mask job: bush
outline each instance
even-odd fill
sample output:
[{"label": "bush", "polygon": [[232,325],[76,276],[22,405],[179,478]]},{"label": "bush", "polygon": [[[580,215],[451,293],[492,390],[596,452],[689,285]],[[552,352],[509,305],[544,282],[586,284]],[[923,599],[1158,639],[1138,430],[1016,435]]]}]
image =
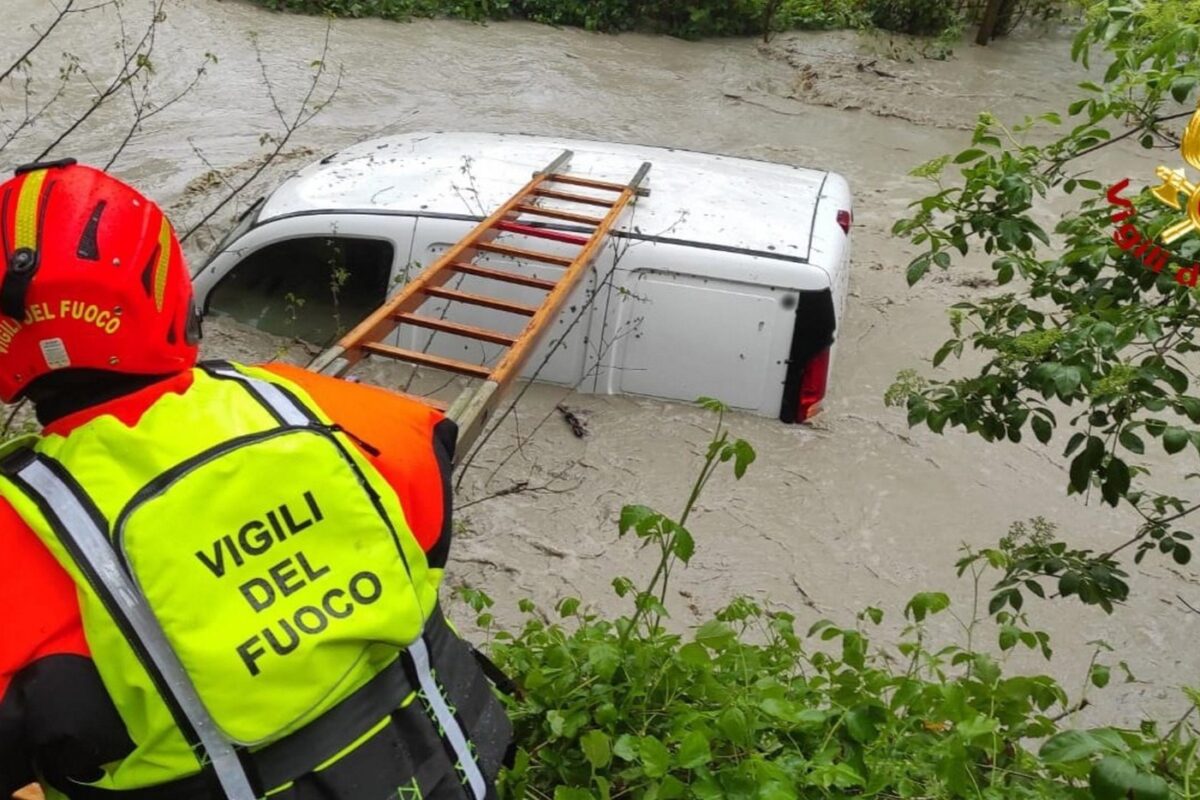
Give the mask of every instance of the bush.
[{"label": "bush", "polygon": [[641,30],[692,39],[704,37],[760,34],[767,28],[778,30],[806,28],[815,29],[856,26],[867,21],[857,7],[857,0],[740,0],[542,0],[256,0],[262,5],[278,10],[356,17],[372,16],[401,21],[415,17],[447,16],[477,21],[519,18],[555,25],[576,27],[602,32]]},{"label": "bush", "polygon": [[[971,645],[981,620],[956,616],[946,593],[917,593],[902,611],[907,623],[895,652],[875,648],[869,633],[885,619],[882,609],[866,608],[848,628],[820,619],[800,637],[794,616],[740,597],[688,635],[672,633],[662,625],[671,571],[692,558],[696,541],[686,526],[690,511],[717,467],[730,461],[739,479],[755,456],[749,443],[730,439],[719,423],[687,503],[678,521],[645,506],[625,506],[618,529],[660,557],[650,581],[639,590],[627,577],[613,579],[614,591],[633,603],[630,613],[610,620],[588,611],[578,598],[567,598],[556,604],[557,622],[523,600],[527,620],[519,633],[493,632],[492,656],[523,690],[509,702],[519,747],[513,767],[502,776],[502,797],[565,800],[609,800],[613,798],[771,800],[850,797],[1000,800],[1161,800],[1198,797],[1189,787],[1200,783],[1196,731],[1184,718],[1163,733],[1150,721],[1137,729],[1059,730],[1059,722],[1079,707],[1052,678],[1042,675],[1005,675],[995,657]],[[1047,634],[1029,629],[1025,613],[994,607],[1001,653],[1024,647],[1051,657]],[[958,568],[974,580],[976,608],[985,571],[1006,567],[1001,551],[966,552]],[[964,632],[966,644],[935,647],[925,626],[937,614],[952,616]],[[492,632],[491,600],[478,591],[464,591],[480,626]],[[1093,657],[1089,682],[1102,689],[1110,680],[1109,668]],[[1014,541],[1028,532],[1015,525]]]},{"label": "bush", "polygon": [[874,26],[884,30],[919,35],[939,35],[956,28],[958,24],[958,16],[957,7],[948,0],[867,0],[867,11]]}]

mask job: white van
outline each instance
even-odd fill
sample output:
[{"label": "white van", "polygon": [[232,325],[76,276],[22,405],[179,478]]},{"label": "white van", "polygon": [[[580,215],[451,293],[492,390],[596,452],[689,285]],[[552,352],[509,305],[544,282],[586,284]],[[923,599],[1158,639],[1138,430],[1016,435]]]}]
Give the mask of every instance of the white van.
[{"label": "white van", "polygon": [[[626,184],[644,161],[653,165],[642,186],[649,191],[624,215],[590,271],[565,304],[560,318],[526,368],[526,376],[595,393],[630,394],[687,401],[710,395],[736,408],[792,423],[812,418],[825,395],[837,331],[846,302],[850,252],[851,199],[847,182],[836,173],[689,151],[511,134],[465,133],[414,133],[364,142],[310,165],[253,205],[194,275],[199,300],[206,313],[224,313],[273,333],[329,344],[462,237],[566,149],[574,153],[565,173]],[[389,342],[401,347],[479,364],[497,358],[500,348],[422,329],[401,327]],[[461,290],[536,305],[542,296],[537,290],[463,274]],[[456,321],[502,331],[514,321],[502,312],[472,306],[454,317]],[[513,262],[497,254],[494,265],[535,277],[557,279],[561,266]],[[566,232],[586,231],[569,221],[547,225]],[[439,307],[429,304],[421,314],[436,317]]]}]

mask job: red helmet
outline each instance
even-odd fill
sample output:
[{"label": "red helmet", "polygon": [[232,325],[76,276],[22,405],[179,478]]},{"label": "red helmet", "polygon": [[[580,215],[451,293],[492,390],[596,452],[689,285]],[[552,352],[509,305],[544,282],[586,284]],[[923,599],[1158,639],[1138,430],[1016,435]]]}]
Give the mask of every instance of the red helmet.
[{"label": "red helmet", "polygon": [[0,246],[4,250],[0,271],[0,399],[8,403],[21,396],[32,381],[57,369],[86,368],[145,375],[170,374],[190,368],[196,361],[200,325],[193,305],[191,280],[175,232],[159,207],[134,189],[103,172],[68,160],[19,167],[16,177],[0,185]]}]

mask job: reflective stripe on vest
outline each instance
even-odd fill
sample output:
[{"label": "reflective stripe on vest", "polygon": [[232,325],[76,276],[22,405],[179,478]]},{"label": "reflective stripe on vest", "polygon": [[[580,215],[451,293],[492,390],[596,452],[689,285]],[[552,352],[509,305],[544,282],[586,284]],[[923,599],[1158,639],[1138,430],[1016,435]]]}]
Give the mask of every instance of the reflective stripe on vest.
[{"label": "reflective stripe on vest", "polygon": [[[247,775],[242,760],[254,763],[254,755],[238,748],[205,706],[193,675],[189,675],[136,577],[106,534],[107,524],[88,494],[63,465],[45,454],[29,452],[7,469],[10,480],[34,502],[143,665],[199,761],[203,773],[215,774],[224,795],[232,800],[250,800],[276,785],[255,786],[262,773]],[[426,642],[419,638],[401,653],[399,663],[410,676],[412,689],[419,686],[422,704],[439,732],[469,796],[481,800],[488,796],[487,780],[464,729],[436,678],[437,658],[432,663]],[[278,421],[280,428],[332,430],[286,388],[224,366],[209,370],[211,376],[238,382]],[[299,746],[307,727],[302,727],[277,742],[280,746],[293,739],[298,756],[290,752],[280,759],[293,767],[305,761],[309,771],[322,762],[310,760],[311,748]],[[120,797],[124,790],[86,790]],[[489,757],[486,772],[493,776],[496,771]],[[390,708],[377,708],[380,719],[388,714]],[[267,745],[262,752],[271,751],[275,745]],[[300,777],[288,774],[286,781]]]},{"label": "reflective stripe on vest", "polygon": [[[419,702],[402,703],[411,698],[419,685],[413,658],[402,656],[358,691],[305,728],[255,752],[242,754],[243,763],[259,785],[286,786],[313,772],[314,765],[322,764],[320,784],[325,792],[335,791],[329,774],[354,775],[369,781],[377,794],[363,790],[360,779],[348,800],[394,797],[398,786],[404,789],[399,796],[435,800],[479,800],[474,787],[467,783],[465,766],[454,761],[453,749],[428,708],[422,689]],[[437,691],[451,717],[472,736],[468,748],[478,747],[478,769],[492,779],[498,772],[511,739],[511,724],[472,657],[470,647],[454,634],[439,609],[431,615],[420,644],[428,652]],[[71,800],[213,800],[211,785],[199,774],[157,786],[116,792],[83,786],[70,789]],[[383,747],[384,759],[363,753],[371,750],[372,739],[399,737],[404,745]],[[370,736],[382,717],[380,709],[392,709],[390,727]],[[484,783],[485,800],[495,799],[495,789]],[[363,745],[334,758],[365,736]],[[445,780],[456,769],[462,781]],[[278,796],[291,798],[286,789]]]},{"label": "reflective stripe on vest", "polygon": [[422,690],[423,697],[431,708],[441,731],[453,750],[459,766],[464,772],[476,800],[483,800],[486,794],[486,782],[465,735],[455,715],[450,709],[443,691],[431,671],[429,651],[424,640],[419,640],[407,649],[405,655],[412,665]]},{"label": "reflective stripe on vest", "polygon": [[193,746],[202,748],[229,800],[255,800],[256,796],[231,744],[220,732],[199,697],[143,596],[119,564],[114,550],[88,510],[89,500],[55,472],[55,462],[43,456],[36,457],[16,473],[16,477],[56,521],[64,542],[107,602],[110,614],[145,655],[145,663],[175,714],[177,722]]}]

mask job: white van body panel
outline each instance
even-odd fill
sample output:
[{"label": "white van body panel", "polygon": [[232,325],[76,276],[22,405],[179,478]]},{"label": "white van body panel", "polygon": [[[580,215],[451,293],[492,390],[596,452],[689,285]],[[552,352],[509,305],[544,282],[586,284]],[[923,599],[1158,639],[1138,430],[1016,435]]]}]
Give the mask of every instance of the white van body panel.
[{"label": "white van body panel", "polygon": [[[235,266],[253,252],[289,238],[319,236],[382,239],[394,246],[393,290],[459,240],[565,149],[573,151],[569,173],[624,184],[645,160],[653,165],[643,186],[651,191],[627,211],[527,366],[524,375],[590,392],[633,394],[688,401],[702,395],[717,397],[735,408],[778,417],[801,293],[829,293],[839,327],[848,289],[849,239],[837,216],[850,211],[850,192],[845,180],[836,174],[751,160],[668,149],[505,134],[437,133],[400,135],[357,145],[303,169],[266,198],[248,229],[230,238],[196,274],[197,297],[206,308],[209,294]],[[503,351],[498,347],[405,326],[391,343],[473,363],[492,363]],[[537,306],[543,291],[460,274],[446,286]],[[453,320],[515,334],[527,318],[482,308],[456,305]],[[478,262],[552,281],[564,268],[488,255]],[[516,237],[515,244],[570,256],[577,252],[575,245]],[[446,301],[430,301],[421,310],[423,316],[440,316]],[[567,232],[586,232],[586,228],[566,222],[549,226]]]}]

